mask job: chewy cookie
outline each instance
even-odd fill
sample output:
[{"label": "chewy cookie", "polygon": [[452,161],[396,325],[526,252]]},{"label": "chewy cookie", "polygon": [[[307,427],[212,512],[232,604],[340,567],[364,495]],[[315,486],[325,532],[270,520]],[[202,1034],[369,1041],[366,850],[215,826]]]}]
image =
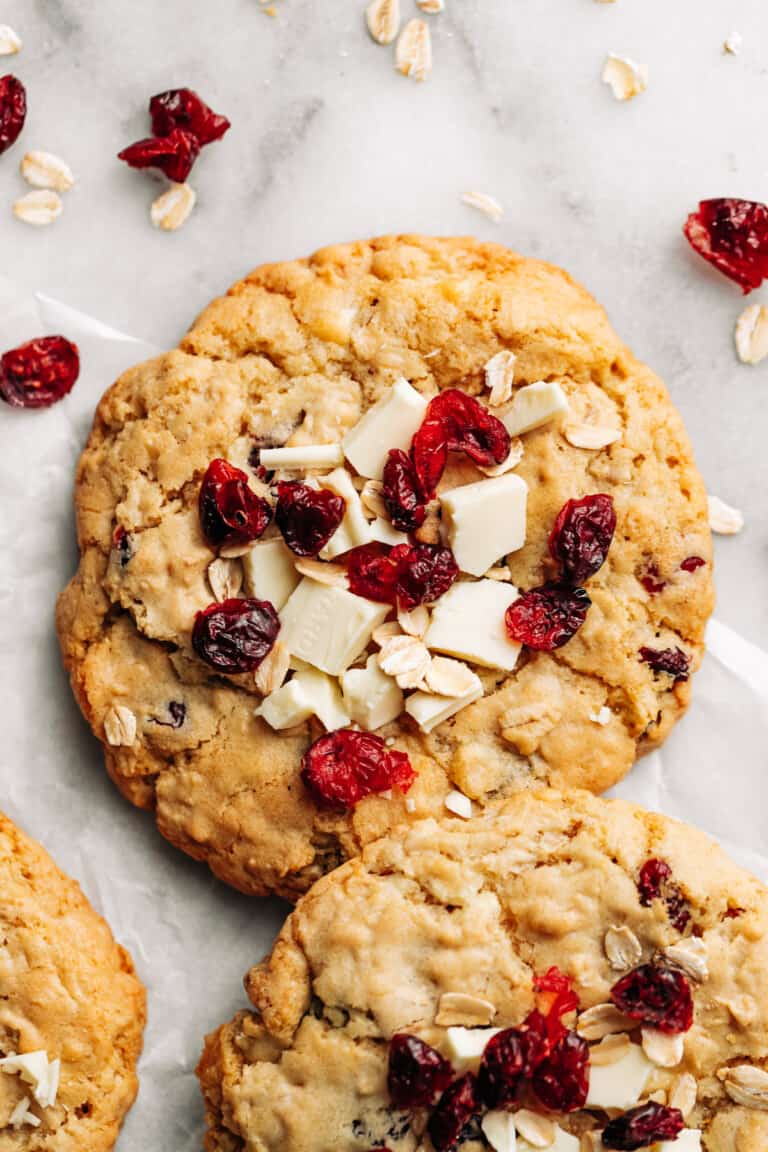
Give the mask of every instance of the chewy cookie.
[{"label": "chewy cookie", "polygon": [[29,839],[0,812],[0,1151],[13,1152],[28,1149],[38,1152],[105,1152],[114,1146],[122,1120],[136,1097],[138,1084],[135,1069],[141,1047],[145,1013],[145,995],[127,952],[115,942],[107,924],[92,909],[76,883],[59,871],[40,845]]},{"label": "chewy cookie", "polygon": [[105,746],[108,770],[124,795],[154,811],[161,833],[240,890],[296,897],[318,877],[402,820],[485,802],[542,783],[604,790],[626,773],[638,754],[660,743],[685,709],[712,602],[711,551],[704,492],[684,430],[661,382],[620,344],[598,305],[561,270],[473,240],[400,237],[329,248],[306,260],[260,268],[205,311],[177,351],[128,371],[103,398],[76,477],[80,569],[58,604],[58,626],[64,657],[81,708]]},{"label": "chewy cookie", "polygon": [[267,960],[252,969],[245,984],[255,1011],[244,1011],[208,1038],[198,1071],[207,1107],[207,1152],[399,1152],[465,1150],[576,1152],[648,1148],[658,1152],[763,1152],[768,1144],[768,892],[700,832],[620,801],[546,790],[513,797],[466,824],[452,817],[419,821],[380,841],[321,881],[297,904]]}]

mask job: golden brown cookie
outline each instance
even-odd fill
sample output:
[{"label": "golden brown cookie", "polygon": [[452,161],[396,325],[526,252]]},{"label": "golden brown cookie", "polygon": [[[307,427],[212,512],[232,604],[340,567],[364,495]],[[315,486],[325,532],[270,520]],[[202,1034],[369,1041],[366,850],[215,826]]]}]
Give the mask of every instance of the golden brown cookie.
[{"label": "golden brown cookie", "polygon": [[657,1152],[762,1152],[768,1145],[768,891],[699,831],[624,802],[546,790],[515,796],[467,823],[452,817],[422,820],[366,847],[362,855],[319,881],[294,909],[267,960],[252,969],[245,982],[253,1007],[208,1037],[198,1071],[207,1105],[207,1152],[361,1152],[384,1147],[396,1152],[491,1148],[496,1152],[548,1147],[556,1152],[649,1148]]},{"label": "golden brown cookie", "polygon": [[137,1093],[136,1064],[141,1050],[146,998],[128,953],[114,941],[107,923],[95,913],[77,884],[56,867],[48,855],[0,813],[0,1151],[71,1152],[106,1152],[114,1146],[122,1122]]},{"label": "golden brown cookie", "polygon": [[[405,236],[331,247],[306,260],[261,267],[206,310],[177,350],[128,372],[104,395],[78,470],[76,492],[80,568],[58,605],[58,631],[79,706],[104,745],[109,773],[131,802],[153,810],[162,834],[242,891],[296,897],[318,877],[402,820],[442,811],[447,793],[457,789],[480,804],[543,783],[602,791],[621,779],[638,755],[659,744],[688,705],[691,673],[702,656],[704,627],[712,606],[711,550],[704,491],[684,429],[662,383],[621,344],[596,302],[561,270],[476,241]],[[397,383],[421,403],[447,389],[462,388],[515,431],[525,404],[553,403],[552,420],[514,436],[506,487],[526,534],[521,548],[511,518],[487,511],[489,531],[466,545],[461,588],[495,550],[494,626],[501,636],[506,601],[559,576],[547,542],[559,512],[568,501],[597,493],[610,497],[618,522],[606,562],[585,582],[591,604],[581,629],[557,651],[522,649],[512,670],[465,661],[434,670],[465,684],[465,707],[432,728],[415,706],[379,728],[379,735],[408,755],[417,777],[408,794],[368,796],[353,809],[318,807],[300,779],[301,757],[325,729],[316,716],[276,730],[263,717],[262,698],[285,671],[218,675],[190,645],[195,616],[218,598],[251,596],[247,557],[214,547],[202,532],[197,503],[210,461],[221,457],[243,470],[254,493],[273,501],[268,482],[298,474],[259,472],[259,452],[270,446],[336,445],[373,404],[385,400]],[[327,727],[373,721],[368,699],[383,688],[380,675],[374,693],[360,677],[356,704],[321,677]],[[437,494],[489,480],[467,456],[452,451]],[[335,595],[332,611],[319,596],[293,614],[338,622]],[[431,506],[419,538],[435,544],[441,529]],[[671,653],[679,668],[653,667],[654,653]],[[262,538],[282,547],[274,522]],[[461,607],[452,617],[475,618],[474,608]],[[520,490],[527,489],[527,514],[521,513]]]}]

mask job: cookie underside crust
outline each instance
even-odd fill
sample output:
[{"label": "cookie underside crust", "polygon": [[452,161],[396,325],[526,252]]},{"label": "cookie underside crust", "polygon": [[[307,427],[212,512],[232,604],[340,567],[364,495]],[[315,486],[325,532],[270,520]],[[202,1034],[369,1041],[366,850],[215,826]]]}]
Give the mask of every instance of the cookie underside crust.
[{"label": "cookie underside crust", "polygon": [[[542,783],[603,791],[622,777],[638,755],[661,742],[687,706],[691,684],[654,672],[637,658],[640,647],[682,647],[695,670],[702,656],[704,627],[712,606],[711,550],[704,491],[684,429],[662,383],[620,344],[600,307],[561,270],[473,240],[404,236],[331,247],[306,260],[261,267],[205,311],[177,350],[126,373],[102,399],[78,470],[76,495],[81,568],[59,602],[57,622],[64,657],[80,707],[104,744],[109,773],[131,802],[154,810],[161,833],[229,883],[251,894],[273,891],[294,899],[318,877],[402,820],[441,812],[446,793],[456,787],[481,804]],[[574,447],[551,425],[525,434],[525,454],[515,472],[528,484],[528,535],[525,547],[507,557],[513,584],[526,590],[550,576],[546,537],[563,503],[593,491],[612,494],[620,523],[607,562],[588,585],[593,604],[583,629],[557,653],[525,653],[513,675],[479,669],[486,695],[425,736],[407,716],[381,730],[409,755],[418,774],[406,812],[402,798],[368,797],[352,813],[319,812],[299,781],[299,759],[323,729],[314,722],[277,733],[253,715],[260,698],[250,677],[218,678],[192,655],[189,640],[194,614],[213,600],[205,573],[214,556],[202,536],[196,511],[199,483],[211,459],[220,455],[245,469],[254,445],[335,442],[401,376],[426,395],[457,385],[483,398],[485,363],[505,348],[516,353],[515,384],[557,380],[568,396],[574,420],[622,428],[622,439],[597,452]],[[115,707],[127,708],[136,722],[135,738],[116,745],[105,740],[105,720]],[[652,595],[641,581],[647,570],[662,574],[664,588]],[[707,562],[692,573],[679,568],[689,555]],[[183,705],[184,722],[174,727],[170,705]],[[607,705],[609,723],[594,720]]]}]

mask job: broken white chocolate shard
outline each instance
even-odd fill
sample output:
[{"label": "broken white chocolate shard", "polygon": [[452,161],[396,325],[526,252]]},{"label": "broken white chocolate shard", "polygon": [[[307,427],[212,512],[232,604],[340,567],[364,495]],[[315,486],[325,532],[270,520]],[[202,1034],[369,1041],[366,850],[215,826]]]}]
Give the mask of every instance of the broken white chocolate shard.
[{"label": "broken white chocolate shard", "polygon": [[408,450],[414,435],[423,421],[428,401],[402,377],[385,394],[382,398],[367,411],[343,439],[343,450],[347,459],[359,474],[367,478],[380,480],[389,451],[395,449]]},{"label": "broken white chocolate shard", "polygon": [[454,584],[434,606],[430,627],[425,638],[426,647],[482,666],[511,671],[515,668],[522,645],[510,640],[505,630],[504,617],[506,610],[517,597],[517,590],[509,583],[483,579],[478,581],[460,581]]},{"label": "broken white chocolate shard", "polygon": [[26,153],[21,160],[20,167],[21,174],[26,182],[36,188],[49,189],[59,192],[68,191],[74,184],[74,176],[68,165],[59,157],[52,153],[38,150],[34,150]]},{"label": "broken white chocolate shard", "polygon": [[446,1032],[446,1051],[457,1071],[465,1071],[469,1068],[478,1065],[489,1040],[503,1030],[497,1027],[489,1028],[468,1028],[460,1027],[449,1027]]},{"label": "broken white chocolate shard", "polygon": [[516,1132],[513,1113],[505,1111],[494,1110],[486,1113],[481,1120],[481,1128],[488,1143],[495,1152],[516,1152]]},{"label": "broken white chocolate shard", "polygon": [[432,68],[432,50],[430,29],[424,20],[412,19],[404,27],[397,41],[396,50],[396,68],[401,74],[420,82],[426,79]]},{"label": "broken white chocolate shard", "polygon": [[166,231],[174,231],[182,227],[189,217],[196,203],[196,193],[190,185],[185,183],[173,183],[170,188],[155,199],[150,208],[150,218],[154,227]]},{"label": "broken white chocolate shard", "polygon": [[393,526],[389,521],[381,517],[378,517],[369,523],[370,540],[375,540],[393,546],[410,542],[408,534],[400,531]]},{"label": "broken white chocolate shard", "polygon": [[768,307],[755,304],[746,308],[739,317],[735,330],[735,341],[739,359],[744,363],[752,365],[758,364],[768,356]]},{"label": "broken white chocolate shard", "polygon": [[637,1104],[644,1091],[647,1082],[654,1067],[638,1045],[632,1045],[624,1057],[610,1064],[591,1068],[586,1108],[617,1109],[625,1111]]},{"label": "broken white chocolate shard", "polygon": [[349,667],[369,643],[374,628],[383,622],[389,611],[389,605],[371,602],[344,589],[319,584],[305,577],[290,597],[280,614],[282,628],[280,639],[288,648],[292,655],[331,675],[339,675]]},{"label": "broken white chocolate shard", "polygon": [[474,208],[482,213],[495,223],[499,223],[504,218],[504,209],[497,199],[487,193],[479,191],[468,191],[461,196],[462,202],[469,206]]},{"label": "broken white chocolate shard", "polygon": [[470,798],[463,793],[457,790],[450,791],[444,801],[445,808],[453,814],[465,819],[470,819],[472,815],[472,804]]},{"label": "broken white chocolate shard", "polygon": [[279,613],[301,580],[294,566],[294,556],[279,536],[266,541],[258,542],[242,557],[242,563],[245,586],[248,596],[269,601]]},{"label": "broken white chocolate shard", "polygon": [[404,701],[403,692],[393,678],[385,674],[379,667],[376,655],[372,654],[368,659],[364,668],[350,668],[341,674],[341,685],[345,707],[349,714],[353,723],[368,731],[373,731],[395,720],[403,710]]},{"label": "broken white chocolate shard", "polygon": [[612,713],[610,708],[604,705],[597,712],[589,714],[589,718],[592,722],[602,726],[607,726],[610,722],[612,717]]},{"label": "broken white chocolate shard", "polygon": [[344,455],[341,443],[336,444],[298,445],[260,449],[259,462],[266,470],[281,469],[290,471],[308,469],[333,469],[343,464]]},{"label": "broken white chocolate shard", "polygon": [[465,696],[457,698],[444,697],[417,690],[405,700],[405,710],[416,722],[422,732],[430,733],[439,725],[483,696],[482,682],[476,677],[476,687]]},{"label": "broken white chocolate shard", "polygon": [[474,576],[481,576],[501,557],[520,549],[525,543],[526,521],[527,485],[518,475],[507,475],[470,484],[444,492],[441,496],[441,504],[448,540],[460,569]]},{"label": "broken white chocolate shard", "polygon": [[492,357],[485,365],[484,369],[486,386],[490,392],[488,403],[492,407],[506,403],[511,399],[514,380],[516,357],[514,353],[508,350],[503,350]]},{"label": "broken white chocolate shard", "polygon": [[620,101],[628,101],[647,89],[648,81],[648,70],[631,59],[613,54],[609,54],[606,59],[602,74],[602,81],[609,85],[615,98]]},{"label": "broken white chocolate shard", "polygon": [[[46,1108],[54,1105],[57,1097],[60,1072],[60,1060],[49,1061],[46,1050],[36,1050],[28,1053],[11,1055],[0,1060],[0,1072],[19,1076],[21,1080],[31,1086],[34,1099],[41,1107]],[[27,1107],[29,1102],[27,1097]]]},{"label": "broken white chocolate shard", "polygon": [[397,35],[400,24],[400,5],[399,0],[371,0],[366,9],[366,22],[368,30],[373,40],[380,45],[387,45],[393,42]]},{"label": "broken white chocolate shard", "polygon": [[744,526],[744,518],[740,510],[728,504],[716,496],[708,495],[709,524],[711,529],[715,534],[733,535],[741,532]]},{"label": "broken white chocolate shard", "polygon": [[510,409],[501,419],[511,436],[517,436],[535,429],[563,415],[568,409],[567,397],[558,383],[542,381],[523,386],[514,393]]},{"label": "broken white chocolate shard", "polygon": [[291,680],[265,698],[256,710],[256,715],[262,717],[273,729],[280,730],[293,727],[315,715],[329,732],[344,727],[351,721],[343,705],[341,693],[336,679],[314,669],[306,669],[296,673]]},{"label": "broken white chocolate shard", "polygon": [[344,515],[338,527],[320,553],[321,559],[331,559],[348,551],[355,547],[369,543],[372,539],[369,522],[364,514],[359,494],[355,488],[350,475],[344,468],[338,468],[319,480],[320,488],[336,492],[345,502]]},{"label": "broken white chocolate shard", "polygon": [[440,997],[435,1023],[440,1026],[465,1026],[469,1027],[489,1025],[496,1013],[496,1009],[493,1003],[485,999],[464,992],[447,992]]}]

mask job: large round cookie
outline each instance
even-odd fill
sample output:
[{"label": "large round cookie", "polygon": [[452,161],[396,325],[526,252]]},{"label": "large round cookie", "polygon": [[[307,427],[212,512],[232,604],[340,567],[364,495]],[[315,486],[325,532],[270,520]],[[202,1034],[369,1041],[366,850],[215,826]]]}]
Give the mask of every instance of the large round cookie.
[{"label": "large round cookie", "polygon": [[[368,846],[361,856],[319,881],[290,915],[269,957],[250,971],[245,985],[254,1006],[208,1037],[198,1072],[207,1105],[207,1152],[363,1152],[384,1146],[394,1152],[445,1149],[444,1107],[435,1102],[451,1077],[480,1071],[480,1085],[470,1080],[470,1126],[462,1133],[466,1152],[486,1146],[504,1152],[511,1147],[505,1114],[487,1119],[486,1112],[516,1111],[517,1152],[548,1146],[555,1152],[581,1152],[574,1134],[597,1133],[653,1098],[666,1122],[689,1129],[652,1152],[762,1152],[768,1145],[768,891],[697,830],[623,802],[543,789],[514,797],[467,824],[454,818],[426,819]],[[492,1029],[520,1028],[535,1005],[543,1012],[552,1000],[533,986],[554,967],[571,980],[580,1004],[566,1003],[554,1044],[586,1059],[587,1101],[567,1085],[556,1103],[577,1105],[571,1113],[543,1105],[541,1050],[517,1048],[530,1063],[516,1082],[509,1064],[485,1054]],[[409,1084],[406,1059],[390,1043],[394,1035],[416,1036],[453,1065],[434,1092],[419,1059]],[[646,992],[631,999],[619,986],[661,980],[675,992],[656,1001]],[[496,1052],[513,1051],[519,1033],[498,1040]],[[608,1148],[639,1148],[639,1143],[606,1142]],[[610,1003],[613,994],[627,1010],[630,1018]],[[414,1089],[428,1102],[413,1107]],[[692,999],[692,1026],[684,1001]],[[584,1149],[603,1148],[585,1139]]]},{"label": "large round cookie", "polygon": [[[711,552],[704,492],[683,427],[662,383],[621,345],[595,301],[561,270],[473,240],[405,236],[328,248],[310,259],[260,268],[204,312],[178,350],[127,372],[101,401],[78,471],[76,493],[81,568],[58,604],[58,630],[79,705],[105,747],[108,770],[122,792],[136,804],[153,809],[162,834],[246,893],[273,890],[291,898],[397,821],[441,810],[446,793],[456,787],[480,803],[541,783],[605,790],[626,772],[638,755],[661,742],[687,706],[690,684],[640,661],[640,649],[680,649],[691,672],[702,656],[704,626],[712,605]],[[401,377],[426,396],[456,385],[488,402],[484,366],[501,351],[515,352],[515,389],[533,382],[559,383],[570,404],[569,421],[622,432],[605,448],[574,447],[556,422],[523,435],[524,454],[515,472],[528,486],[527,543],[508,557],[508,574],[516,586],[527,590],[553,575],[546,542],[559,508],[569,499],[597,492],[612,495],[619,522],[606,564],[587,584],[593,603],[581,632],[556,652],[523,651],[513,674],[479,669],[485,696],[426,735],[405,715],[381,732],[409,754],[418,777],[407,798],[368,797],[352,811],[318,810],[299,778],[300,757],[324,729],[315,721],[276,732],[253,714],[260,701],[252,676],[218,677],[190,649],[194,616],[214,599],[207,574],[215,553],[202,535],[198,513],[200,483],[212,458],[224,457],[245,470],[256,485],[254,446],[335,442]],[[453,484],[483,477],[464,457],[451,463]]]},{"label": "large round cookie", "polygon": [[146,997],[127,952],[115,942],[108,926],[92,909],[77,884],[56,867],[48,855],[0,813],[0,1151],[71,1152],[106,1152],[114,1146],[121,1124],[137,1093],[136,1063],[141,1049]]}]

